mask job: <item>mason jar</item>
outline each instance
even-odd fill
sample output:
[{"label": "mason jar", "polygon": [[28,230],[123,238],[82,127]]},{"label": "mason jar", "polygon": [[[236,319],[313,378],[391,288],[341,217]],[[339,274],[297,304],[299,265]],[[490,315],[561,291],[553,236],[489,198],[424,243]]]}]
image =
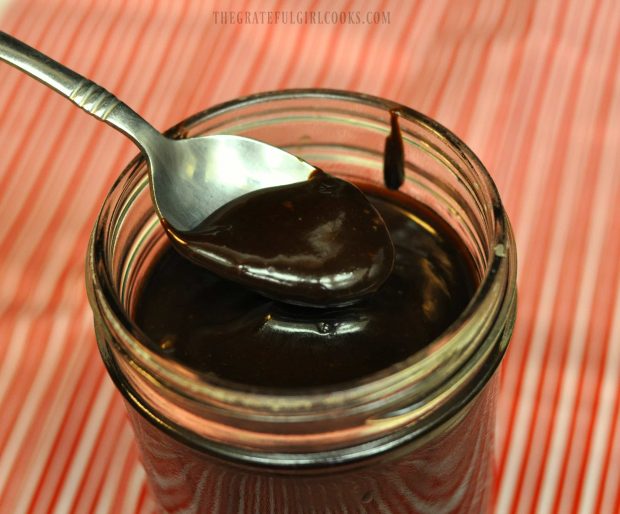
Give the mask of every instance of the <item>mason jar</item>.
[{"label": "mason jar", "polygon": [[508,219],[490,175],[470,149],[450,131],[420,113],[387,100],[350,92],[310,89],[264,93],[224,103],[190,117],[167,132],[173,138],[213,134],[236,134],[258,139],[284,149],[333,174],[355,182],[383,187],[383,146],[390,129],[390,112],[397,112],[405,150],[405,181],[400,191],[426,206],[451,226],[470,255],[478,283],[476,293],[458,319],[428,346],[398,363],[355,381],[337,385],[278,392],[206,376],[148,348],[146,337],[133,320],[138,294],[153,262],[168,243],[152,206],[144,158],[135,158],[121,174],[105,200],[91,237],[87,258],[86,280],[99,348],[108,371],[126,404],[150,486],[163,512],[238,513],[482,513],[490,509],[497,370],[512,334],[516,307],[516,251]]}]

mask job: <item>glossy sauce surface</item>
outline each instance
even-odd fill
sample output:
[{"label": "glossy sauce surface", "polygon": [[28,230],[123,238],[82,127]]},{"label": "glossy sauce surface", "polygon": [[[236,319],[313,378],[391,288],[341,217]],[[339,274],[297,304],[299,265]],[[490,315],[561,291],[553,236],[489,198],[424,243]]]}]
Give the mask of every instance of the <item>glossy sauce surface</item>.
[{"label": "glossy sauce surface", "polygon": [[381,217],[360,190],[350,183],[316,169],[308,181],[258,190],[242,196],[221,207],[191,232],[176,233],[169,231],[178,250],[188,258],[222,277],[281,301],[294,304],[324,307],[350,304],[376,291],[385,281],[391,272],[394,260],[394,248],[388,231]]},{"label": "glossy sauce surface", "polygon": [[473,295],[476,284],[468,254],[448,225],[430,211],[399,192],[365,186],[364,191],[385,221],[395,248],[394,270],[377,292],[350,306],[335,308],[309,308],[274,301],[240,285],[210,273],[180,255],[169,245],[156,260],[142,288],[134,315],[136,322],[151,340],[153,349],[196,370],[248,385],[282,389],[331,385],[364,377],[405,359],[426,346],[456,320]]}]

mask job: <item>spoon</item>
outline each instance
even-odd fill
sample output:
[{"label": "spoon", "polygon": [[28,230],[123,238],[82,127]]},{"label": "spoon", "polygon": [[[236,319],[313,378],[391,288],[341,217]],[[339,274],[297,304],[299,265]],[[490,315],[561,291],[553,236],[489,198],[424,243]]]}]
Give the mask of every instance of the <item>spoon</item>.
[{"label": "spoon", "polygon": [[[331,275],[321,275],[322,259],[313,259],[309,272],[307,266],[300,277],[299,266],[291,263],[308,261],[299,252],[307,252],[308,246],[301,245],[293,232],[279,242],[287,247],[277,249],[290,258],[275,263],[268,259],[257,266],[263,255],[247,255],[247,249],[232,249],[235,258],[230,258],[229,241],[210,243],[208,234],[214,234],[214,228],[205,224],[211,215],[234,200],[241,206],[245,194],[307,181],[318,169],[288,152],[253,139],[232,135],[214,135],[176,140],[164,136],[129,107],[105,89],[4,32],[0,32],[0,59],[23,71],[70,100],[88,113],[112,126],[133,140],[147,159],[151,193],[156,212],[173,243],[182,253],[210,270],[284,301],[317,306],[348,303],[377,289],[389,275],[393,262],[393,250],[387,229],[379,215],[367,200],[361,201],[355,194],[363,195],[353,185],[343,181],[350,197],[354,197],[355,208],[363,207],[365,214],[359,218],[355,231],[379,231],[383,239],[372,239],[372,248],[364,248],[363,238],[353,238],[356,246],[348,249],[360,255],[374,254],[372,259],[365,258],[351,266],[345,262],[346,270],[331,266]],[[330,236],[334,241],[347,239],[351,231],[344,223],[332,225]],[[244,266],[243,258],[254,258],[254,266]],[[333,260],[335,255],[312,251],[317,255]],[[301,285],[311,285],[297,294],[290,293]],[[253,218],[269,213],[255,212]],[[300,237],[308,237],[308,232],[300,232]],[[333,210],[334,202],[331,198],[329,208]]]},{"label": "spoon", "polygon": [[259,141],[232,135],[218,135],[176,140],[164,136],[130,108],[105,89],[4,32],[0,32],[0,59],[25,72],[70,100],[85,111],[115,128],[133,140],[147,159],[154,204],[158,215],[175,231],[190,231],[221,206],[240,195],[256,189],[306,180],[314,167],[289,153]]}]

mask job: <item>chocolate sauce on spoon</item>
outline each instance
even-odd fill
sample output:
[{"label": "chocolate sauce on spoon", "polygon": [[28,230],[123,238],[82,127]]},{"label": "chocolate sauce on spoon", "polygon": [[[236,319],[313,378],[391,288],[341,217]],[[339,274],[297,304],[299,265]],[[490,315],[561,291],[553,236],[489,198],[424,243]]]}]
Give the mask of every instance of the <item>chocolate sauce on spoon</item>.
[{"label": "chocolate sauce on spoon", "polygon": [[394,261],[394,248],[387,228],[381,216],[360,190],[352,184],[318,170],[304,182],[258,190],[240,197],[218,209],[193,231],[180,233],[167,229],[178,250],[191,260],[224,278],[244,285],[269,297],[292,304],[326,307],[350,304],[376,291],[390,275]]}]

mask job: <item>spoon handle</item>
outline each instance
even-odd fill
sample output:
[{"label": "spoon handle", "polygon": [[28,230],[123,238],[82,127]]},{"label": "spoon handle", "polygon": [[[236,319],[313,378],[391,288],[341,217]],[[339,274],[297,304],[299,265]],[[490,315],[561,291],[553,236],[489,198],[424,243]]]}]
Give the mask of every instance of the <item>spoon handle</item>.
[{"label": "spoon handle", "polygon": [[105,89],[10,35],[0,30],[0,59],[24,72],[66,97],[88,113],[112,126],[128,136],[144,151],[164,138],[159,132],[128,106]]}]

